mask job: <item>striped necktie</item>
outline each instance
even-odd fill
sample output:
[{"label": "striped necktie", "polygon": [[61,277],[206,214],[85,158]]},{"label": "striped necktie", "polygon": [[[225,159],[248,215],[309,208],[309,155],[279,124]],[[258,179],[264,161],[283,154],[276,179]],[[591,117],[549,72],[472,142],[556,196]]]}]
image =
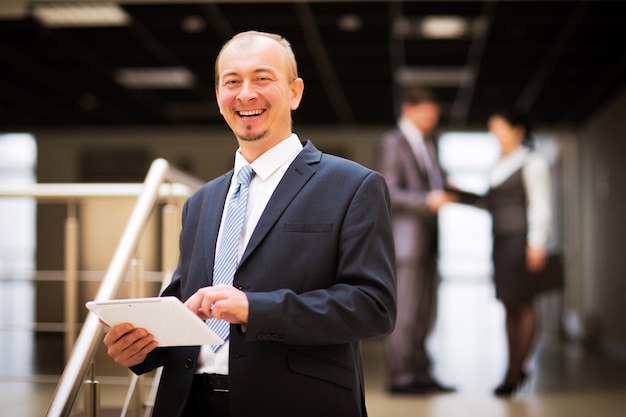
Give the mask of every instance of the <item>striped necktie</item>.
[{"label": "striped necktie", "polygon": [[[223,284],[232,285],[235,271],[239,261],[238,250],[246,209],[249,182],[254,174],[254,171],[250,165],[246,165],[240,169],[238,176],[238,183],[230,199],[228,207],[219,247],[215,257],[213,276],[213,285]],[[229,335],[230,323],[226,321],[212,318],[206,322],[222,339],[226,340]],[[217,351],[221,345],[212,345],[213,350]]]}]

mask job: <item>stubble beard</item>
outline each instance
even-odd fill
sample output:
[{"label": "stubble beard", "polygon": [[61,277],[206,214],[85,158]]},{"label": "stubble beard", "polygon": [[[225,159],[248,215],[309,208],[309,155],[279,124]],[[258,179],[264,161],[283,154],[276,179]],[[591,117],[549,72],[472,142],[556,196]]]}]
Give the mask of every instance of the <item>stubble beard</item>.
[{"label": "stubble beard", "polygon": [[252,126],[248,125],[245,128],[245,130],[242,135],[237,135],[238,139],[242,141],[248,142],[252,142],[260,140],[267,135],[268,131],[266,130],[260,132],[256,134],[250,133],[251,127]]}]

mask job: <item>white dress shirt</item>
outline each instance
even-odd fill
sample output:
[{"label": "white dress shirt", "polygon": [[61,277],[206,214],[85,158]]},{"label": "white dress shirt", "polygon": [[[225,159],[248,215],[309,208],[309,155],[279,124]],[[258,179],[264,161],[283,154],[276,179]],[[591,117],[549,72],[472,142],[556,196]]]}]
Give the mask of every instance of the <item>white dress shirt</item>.
[{"label": "white dress shirt", "polygon": [[[244,223],[239,245],[238,257],[240,258],[269,200],[287,169],[302,149],[302,145],[297,135],[293,134],[264,153],[254,161],[251,165],[255,173],[249,185],[248,198]],[[225,344],[215,352],[207,345],[201,347],[196,373],[207,373],[228,374],[229,340],[226,340]],[[236,187],[237,176],[241,168],[248,163],[238,149],[235,154],[234,175],[226,198],[228,202]],[[223,225],[225,221],[227,209],[228,204],[222,214],[222,218],[217,243],[219,245]]]},{"label": "white dress shirt", "polygon": [[398,126],[400,130],[409,143],[412,150],[419,163],[423,164],[428,174],[430,186],[433,190],[442,188],[443,182],[441,176],[435,166],[436,161],[431,161],[431,156],[427,148],[423,134],[415,125],[411,120],[406,117],[402,117],[398,122]]},{"label": "white dress shirt", "polygon": [[550,177],[549,168],[545,160],[539,155],[522,146],[520,146],[508,155],[500,159],[490,176],[490,183],[492,187],[501,184],[521,167],[523,167],[522,175],[527,199],[527,212],[528,230],[527,239],[528,245],[539,248],[545,248],[549,237],[551,218],[551,204]]}]

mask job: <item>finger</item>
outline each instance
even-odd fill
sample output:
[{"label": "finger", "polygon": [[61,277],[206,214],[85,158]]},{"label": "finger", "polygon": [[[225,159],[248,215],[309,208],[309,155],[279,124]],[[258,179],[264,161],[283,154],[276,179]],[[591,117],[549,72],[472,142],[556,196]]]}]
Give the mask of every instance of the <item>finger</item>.
[{"label": "finger", "polygon": [[211,305],[210,310],[210,315],[215,318],[219,320],[223,320],[223,313],[225,301],[216,301],[215,303]]},{"label": "finger", "polygon": [[138,364],[144,361],[147,355],[158,346],[158,342],[154,340],[149,341],[145,338],[139,340],[133,344],[125,351],[125,355],[117,358],[116,362],[127,367],[133,366]]},{"label": "finger", "polygon": [[105,341],[108,348],[107,352],[111,357],[115,358],[123,355],[125,350],[134,343],[143,338],[147,337],[150,334],[144,329],[132,329],[129,331],[124,333],[118,338]]},{"label": "finger", "polygon": [[186,307],[190,309],[195,315],[204,320],[210,318],[210,312],[211,302],[205,302],[205,291],[201,289],[197,292],[184,303]]},{"label": "finger", "polygon": [[201,299],[199,292],[196,292],[184,302],[184,305],[191,310],[196,315],[200,307]]},{"label": "finger", "polygon": [[149,336],[138,340],[129,347],[126,351],[128,355],[128,359],[124,363],[125,366],[131,366],[135,365],[144,361],[148,353],[157,347],[158,343],[150,334]]},{"label": "finger", "polygon": [[115,360],[116,362],[126,366],[131,366],[143,361],[148,353],[155,348],[158,343],[155,341],[153,335],[149,333],[144,329],[139,328],[126,333],[107,349],[107,354]]},{"label": "finger", "polygon": [[131,323],[122,323],[111,328],[109,332],[105,335],[104,340],[105,345],[109,346],[113,344],[119,340],[123,336],[127,333],[132,331],[134,327]]}]

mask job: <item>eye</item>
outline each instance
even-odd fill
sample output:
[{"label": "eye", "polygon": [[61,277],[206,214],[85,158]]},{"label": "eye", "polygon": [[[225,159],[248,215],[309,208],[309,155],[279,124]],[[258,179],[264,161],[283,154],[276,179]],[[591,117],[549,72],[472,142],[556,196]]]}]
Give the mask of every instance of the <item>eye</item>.
[{"label": "eye", "polygon": [[241,83],[240,82],[238,79],[226,79],[225,81],[224,79],[223,85],[228,87],[235,86]]},{"label": "eye", "polygon": [[267,83],[272,81],[273,79],[270,75],[266,74],[260,74],[262,75],[258,75],[255,80],[258,83]]}]

